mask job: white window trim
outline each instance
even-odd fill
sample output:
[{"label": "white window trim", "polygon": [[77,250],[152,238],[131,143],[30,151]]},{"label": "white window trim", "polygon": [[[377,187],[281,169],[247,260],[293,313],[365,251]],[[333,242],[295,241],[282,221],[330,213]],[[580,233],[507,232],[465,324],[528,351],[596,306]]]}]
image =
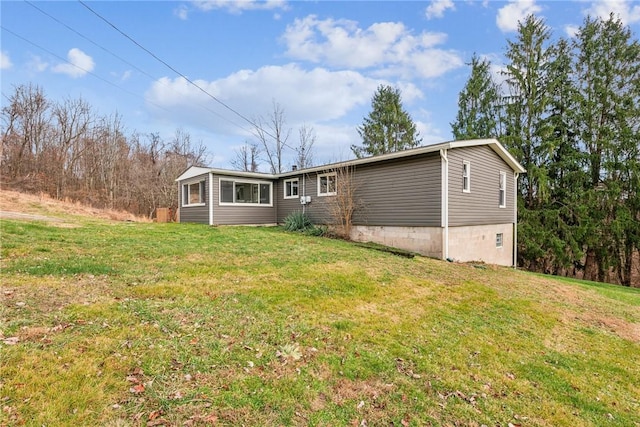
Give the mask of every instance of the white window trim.
[{"label": "white window trim", "polygon": [[[284,199],[296,199],[299,197],[300,193],[300,185],[299,178],[292,178],[294,179],[290,179],[284,180],[284,187],[283,191]],[[292,183],[292,185],[294,181],[298,183],[298,194],[294,195],[287,196],[287,183]]]},{"label": "white window trim", "polygon": [[507,176],[506,172],[500,172],[499,181],[499,208],[506,208],[506,203],[507,195],[506,191],[507,185]]},{"label": "white window trim", "polygon": [[[191,207],[206,206],[206,179],[196,179],[192,180],[186,181],[182,183],[181,198],[182,198],[181,202],[181,207]],[[197,203],[184,203],[185,199],[185,186],[189,187],[189,186],[197,183],[201,183],[204,182],[205,188],[203,194],[205,201]]]},{"label": "white window trim", "polygon": [[[234,206],[257,207],[273,207],[273,183],[270,181],[261,181],[257,180],[241,179],[229,177],[219,177],[218,190],[219,196],[218,198],[219,206]],[[236,191],[235,186],[236,182],[240,183],[253,184],[264,184],[269,185],[269,204],[253,203],[241,203],[235,202],[236,195]],[[222,188],[221,181],[229,181],[233,182],[233,194],[234,202],[222,202]]]},{"label": "white window trim", "polygon": [[497,233],[496,236],[496,248],[503,248],[504,244],[504,234],[502,233]]},{"label": "white window trim", "polygon": [[330,172],[328,173],[318,174],[317,177],[317,194],[319,197],[332,196],[336,195],[337,193],[336,191],[332,192],[321,193],[321,186],[320,182],[322,177],[327,177],[331,176],[335,177],[336,187],[337,190],[337,173],[335,172]]},{"label": "white window trim", "polygon": [[[463,161],[463,192],[466,193],[470,193],[471,191],[471,170],[470,161]],[[467,183],[467,187],[466,189],[464,185],[465,181],[465,178]],[[465,177],[465,174],[465,164],[467,173]]]}]

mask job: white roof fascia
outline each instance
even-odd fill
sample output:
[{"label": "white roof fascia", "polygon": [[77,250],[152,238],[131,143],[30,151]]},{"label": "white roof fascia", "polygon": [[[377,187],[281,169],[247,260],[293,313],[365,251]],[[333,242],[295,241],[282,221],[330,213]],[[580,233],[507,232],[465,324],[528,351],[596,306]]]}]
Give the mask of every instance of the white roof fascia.
[{"label": "white roof fascia", "polygon": [[281,175],[256,172],[249,172],[232,170],[224,169],[217,169],[213,168],[209,170],[210,172],[217,175],[231,176],[235,176],[251,178],[258,179],[276,179]]},{"label": "white roof fascia", "polygon": [[191,178],[208,173],[210,169],[210,168],[194,166],[191,166],[185,170],[179,177],[175,179],[176,182],[182,180],[188,179]]},{"label": "white roof fascia", "polygon": [[191,166],[174,181],[179,181],[187,179],[208,173],[212,173],[218,175],[233,176],[246,177],[258,179],[275,179],[279,177],[276,175],[257,172],[249,172],[230,170],[225,169],[207,168],[203,167]]}]

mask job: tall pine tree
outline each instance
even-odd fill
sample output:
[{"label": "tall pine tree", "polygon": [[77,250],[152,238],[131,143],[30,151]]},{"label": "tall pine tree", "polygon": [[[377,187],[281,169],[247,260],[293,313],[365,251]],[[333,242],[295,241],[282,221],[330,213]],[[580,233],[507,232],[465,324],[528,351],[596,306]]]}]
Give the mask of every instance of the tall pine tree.
[{"label": "tall pine tree", "polygon": [[513,41],[509,41],[506,56],[509,62],[505,71],[507,94],[504,100],[505,104],[504,126],[505,134],[501,139],[506,146],[516,157],[528,172],[519,179],[519,255],[521,264],[530,269],[548,272],[551,268],[548,263],[554,248],[563,244],[554,240],[555,236],[554,227],[547,224],[554,219],[553,214],[546,209],[550,194],[549,168],[553,151],[552,127],[543,120],[548,114],[551,99],[549,91],[550,75],[548,69],[551,59],[550,30],[542,19],[529,15],[524,21],[519,23],[517,38]]},{"label": "tall pine tree", "polygon": [[471,61],[471,73],[469,78],[458,98],[458,113],[455,122],[451,123],[452,131],[455,139],[495,138],[499,136],[500,119],[499,114],[501,101],[500,88],[493,80],[490,71],[491,64],[487,59],[479,59],[475,54]]},{"label": "tall pine tree", "polygon": [[640,220],[638,206],[638,175],[640,171],[640,72],[640,46],[636,40],[632,40],[630,30],[611,14],[608,20],[587,18],[576,37],[575,46],[578,52],[574,68],[577,85],[577,131],[585,151],[588,178],[585,201],[589,214],[589,232],[585,234],[584,246],[586,250],[585,276],[592,280],[607,281],[612,270],[616,273],[619,282],[630,284],[632,253],[638,249],[640,238]]},{"label": "tall pine tree", "polygon": [[364,120],[363,124],[357,128],[359,134],[362,139],[362,146],[351,145],[354,154],[359,158],[372,155],[384,154],[403,150],[419,146],[422,141],[410,116],[402,107],[400,90],[390,86],[380,85],[372,99],[372,110]]}]

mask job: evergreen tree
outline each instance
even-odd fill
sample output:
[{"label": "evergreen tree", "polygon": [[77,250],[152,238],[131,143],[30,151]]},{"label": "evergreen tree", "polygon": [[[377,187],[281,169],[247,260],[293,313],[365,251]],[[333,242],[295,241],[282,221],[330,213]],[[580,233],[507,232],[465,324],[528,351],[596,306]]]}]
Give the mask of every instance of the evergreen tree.
[{"label": "evergreen tree", "polygon": [[549,41],[551,35],[550,30],[542,19],[529,15],[524,22],[519,23],[517,40],[508,42],[506,57],[510,61],[505,72],[508,94],[506,98],[506,121],[505,126],[506,134],[502,139],[505,144],[516,156],[527,171],[520,181],[520,192],[523,196],[525,208],[534,208],[548,198],[548,182],[547,169],[553,148],[550,144],[552,130],[543,119],[548,111],[550,99],[549,92],[549,76],[548,69],[552,52]]},{"label": "evergreen tree", "polygon": [[574,67],[577,86],[577,131],[585,151],[588,180],[585,189],[589,232],[585,233],[584,245],[587,255],[584,268],[586,277],[593,280],[606,281],[611,270],[615,271],[620,282],[630,284],[631,258],[634,250],[638,249],[640,234],[638,202],[638,176],[640,169],[640,46],[636,40],[631,40],[631,31],[611,15],[607,21],[587,18],[576,37],[575,46],[579,54]]},{"label": "evergreen tree", "polygon": [[359,158],[372,155],[376,155],[394,152],[416,147],[420,145],[421,141],[415,125],[410,116],[402,107],[400,90],[390,86],[380,85],[372,99],[372,110],[364,120],[363,124],[357,129],[362,141],[362,146],[351,145],[354,154]]},{"label": "evergreen tree", "polygon": [[505,72],[508,93],[504,100],[505,105],[504,124],[505,134],[501,139],[505,145],[516,157],[528,172],[519,178],[519,247],[518,251],[520,264],[537,271],[551,272],[553,267],[550,263],[553,252],[562,248],[565,244],[557,239],[556,227],[552,224],[558,217],[547,207],[550,197],[549,169],[554,149],[553,128],[549,122],[544,120],[548,115],[551,101],[549,68],[552,57],[549,29],[542,19],[529,15],[524,22],[519,23],[516,41],[509,41],[506,56],[510,61]]},{"label": "evergreen tree", "polygon": [[493,81],[490,71],[490,62],[486,60],[481,60],[474,54],[471,63],[471,74],[465,86],[459,95],[458,104],[458,114],[455,122],[451,123],[454,139],[495,138],[499,136],[499,110],[501,101],[500,96],[500,87]]},{"label": "evergreen tree", "polygon": [[584,197],[584,186],[586,179],[584,168],[584,156],[576,134],[575,113],[576,108],[575,99],[576,88],[572,75],[572,54],[571,45],[564,39],[560,39],[551,49],[549,68],[549,115],[543,118],[544,127],[551,130],[549,146],[554,148],[548,168],[549,194],[548,203],[542,206],[551,220],[543,225],[550,230],[550,240],[546,243],[550,249],[548,257],[551,274],[559,274],[580,266],[579,260],[583,258],[581,242],[584,237],[584,219],[589,213],[582,208]]}]

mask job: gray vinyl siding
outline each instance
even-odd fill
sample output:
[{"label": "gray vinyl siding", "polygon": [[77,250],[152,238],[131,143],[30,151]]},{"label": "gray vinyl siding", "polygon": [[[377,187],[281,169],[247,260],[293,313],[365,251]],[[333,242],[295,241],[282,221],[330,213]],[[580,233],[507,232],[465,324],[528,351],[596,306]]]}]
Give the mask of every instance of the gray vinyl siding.
[{"label": "gray vinyl siding", "polygon": [[[513,169],[505,162],[488,146],[471,147],[448,150],[449,168],[449,226],[461,226],[514,223],[514,187],[515,183]],[[506,205],[503,209],[499,207],[499,172],[506,172]],[[470,161],[470,193],[463,192],[463,184],[462,173],[464,161]]]},{"label": "gray vinyl siding", "polygon": [[353,225],[417,226],[432,227],[441,225],[441,161],[438,153],[430,153],[423,156],[358,167],[356,171],[357,193],[363,207],[354,217]]},{"label": "gray vinyl siding", "polygon": [[[302,211],[303,207],[300,203],[300,197],[303,193],[303,176],[301,175],[297,177],[299,180],[299,193],[298,197],[289,199],[284,199],[284,181],[295,178],[295,176],[289,176],[285,179],[281,179],[274,183],[274,195],[277,201],[277,223],[283,223],[286,217],[291,213],[297,211]],[[305,179],[304,184],[308,184],[308,175]]]},{"label": "gray vinyl siding", "polygon": [[[356,166],[354,180],[357,190],[357,198],[362,207],[355,215],[353,221],[354,225],[419,226],[441,226],[441,183],[440,179],[441,171],[439,154],[429,153],[430,154],[410,159],[394,160],[367,165]],[[304,209],[314,223],[331,223],[332,219],[328,211],[328,205],[334,196],[317,196],[317,176],[324,172],[304,174],[304,186],[301,175],[300,182],[300,195],[311,195],[311,202]],[[298,199],[283,199],[283,190],[284,180],[278,180],[279,200],[278,221],[282,222],[289,213],[303,209]]]},{"label": "gray vinyl siding", "polygon": [[[294,211],[302,209],[306,212],[313,223],[320,224],[328,224],[333,222],[329,213],[327,204],[331,196],[318,196],[318,175],[325,173],[325,172],[305,174],[301,177],[300,186],[300,195],[311,196],[311,203],[304,206],[303,208],[298,199],[298,206],[290,205],[286,205]],[[329,169],[326,172],[331,172]]]},{"label": "gray vinyl siding", "polygon": [[[209,187],[210,183],[207,174],[202,175],[179,182],[179,187],[178,191],[180,204],[180,222],[189,223],[198,223],[209,224]],[[191,183],[200,181],[204,179],[205,181],[205,206],[182,207],[183,195],[183,185],[186,183]]]},{"label": "gray vinyl siding", "polygon": [[275,182],[273,186],[272,206],[244,205],[238,204],[231,206],[220,206],[220,178],[225,179],[245,181],[257,181],[272,182],[268,179],[250,179],[234,176],[225,176],[213,173],[213,225],[240,225],[245,224],[249,225],[266,224],[273,224],[277,222],[276,214],[277,200],[276,187]]}]

